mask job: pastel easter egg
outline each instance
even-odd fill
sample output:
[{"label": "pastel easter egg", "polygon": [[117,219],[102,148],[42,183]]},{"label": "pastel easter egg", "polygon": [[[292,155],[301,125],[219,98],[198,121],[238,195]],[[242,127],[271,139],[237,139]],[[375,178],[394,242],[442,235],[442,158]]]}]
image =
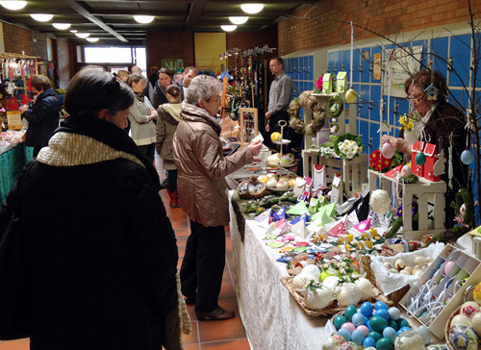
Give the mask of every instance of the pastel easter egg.
[{"label": "pastel easter egg", "polygon": [[375,301],[374,308],[377,309],[375,310],[384,309],[388,310],[389,308],[386,303],[385,303],[381,301],[377,301],[376,303]]},{"label": "pastel easter egg", "polygon": [[425,164],[426,162],[426,157],[424,153],[418,153],[415,158],[415,161],[417,165],[421,166]]},{"label": "pastel easter egg", "polygon": [[393,344],[391,340],[389,338],[383,337],[376,342],[376,349],[379,350],[391,350]]},{"label": "pastel easter egg", "polygon": [[367,337],[369,333],[369,329],[364,325],[360,325],[355,329],[360,331],[365,335],[363,336]]},{"label": "pastel easter egg", "polygon": [[463,314],[457,314],[459,315],[454,316],[451,321],[451,326],[456,325],[465,325],[469,327],[471,327],[471,323],[470,318]]},{"label": "pastel easter egg", "polygon": [[344,313],[347,320],[352,321],[352,319],[353,315],[357,313],[357,309],[356,309],[355,305],[350,305],[348,306],[347,306]]},{"label": "pastel easter egg", "polygon": [[406,327],[401,327],[397,332],[398,336],[405,332],[413,330],[411,328],[411,327],[404,326]]},{"label": "pastel easter egg", "polygon": [[388,325],[387,320],[380,316],[374,316],[369,320],[369,324],[374,331],[382,332]]},{"label": "pastel easter egg", "polygon": [[397,334],[396,330],[391,327],[386,327],[383,331],[383,337],[388,338],[390,339],[393,344],[394,344],[395,340],[397,336]]},{"label": "pastel easter egg", "polygon": [[359,330],[355,330],[352,334],[351,337],[352,341],[358,345],[361,345],[364,339],[365,339],[365,335],[360,331]]},{"label": "pastel easter egg", "polygon": [[343,324],[347,322],[347,320],[345,316],[343,315],[336,315],[333,322],[337,330],[339,330]]},{"label": "pastel easter egg", "polygon": [[338,330],[338,335],[342,336],[345,340],[346,341],[350,341],[351,339],[351,333],[345,329],[342,329]]},{"label": "pastel easter egg", "polygon": [[362,314],[366,317],[371,317],[373,313],[373,308],[370,302],[364,302],[361,306],[360,310]]},{"label": "pastel easter egg", "polygon": [[389,314],[391,319],[396,321],[397,320],[399,319],[401,314],[400,310],[396,307],[392,307],[388,309]]},{"label": "pastel easter egg", "polygon": [[342,325],[341,329],[347,330],[351,335],[356,328],[353,323],[349,322],[347,322]]},{"label": "pastel easter egg", "polygon": [[363,341],[363,344],[362,344],[365,348],[372,347],[374,348],[376,345],[376,340],[374,338],[370,337],[366,337]]},{"label": "pastel easter egg", "polygon": [[387,159],[391,159],[394,156],[395,150],[394,146],[388,141],[386,142],[385,142],[381,149],[382,156]]},{"label": "pastel easter egg", "polygon": [[390,315],[387,309],[376,309],[376,310],[373,315],[374,316],[378,316],[382,317],[387,320],[390,319]]},{"label": "pastel easter egg", "polygon": [[352,322],[356,327],[364,324],[365,320],[365,316],[361,313],[355,313],[352,318]]},{"label": "pastel easter egg", "polygon": [[429,330],[426,326],[422,325],[420,327],[419,325],[417,332],[422,336],[424,340],[424,344],[426,345],[430,343],[432,338]]},{"label": "pastel easter egg", "polygon": [[455,266],[455,262],[453,261],[449,261],[444,264],[444,270],[443,270],[446,276],[447,275],[448,275],[453,267]]},{"label": "pastel easter egg", "polygon": [[474,160],[474,156],[472,152],[468,149],[466,149],[461,153],[461,157],[460,157],[463,164],[467,165],[471,164]]}]

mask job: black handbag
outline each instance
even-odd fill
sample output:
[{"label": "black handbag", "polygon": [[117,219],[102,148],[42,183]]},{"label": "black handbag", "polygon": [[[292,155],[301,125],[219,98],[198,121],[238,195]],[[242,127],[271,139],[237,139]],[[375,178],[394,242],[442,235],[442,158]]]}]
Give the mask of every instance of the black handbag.
[{"label": "black handbag", "polygon": [[[31,325],[33,304],[33,285],[32,264],[24,240],[19,212],[20,206],[18,199],[14,199],[13,212],[8,223],[5,228],[4,232],[0,236],[0,340],[8,340],[29,337]],[[15,185],[18,189],[20,180]]]}]

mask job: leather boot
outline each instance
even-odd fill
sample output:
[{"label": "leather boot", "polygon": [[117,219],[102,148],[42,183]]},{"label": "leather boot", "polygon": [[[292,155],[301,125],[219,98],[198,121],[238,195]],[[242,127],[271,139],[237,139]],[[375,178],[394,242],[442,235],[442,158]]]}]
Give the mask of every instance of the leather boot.
[{"label": "leather boot", "polygon": [[176,191],[172,192],[171,191],[167,189],[167,191],[169,195],[170,200],[169,204],[170,208],[176,208]]},{"label": "leather boot", "polygon": [[175,204],[177,208],[181,208],[181,202],[179,193],[177,189],[176,189],[174,193],[175,197],[176,201],[175,199]]}]

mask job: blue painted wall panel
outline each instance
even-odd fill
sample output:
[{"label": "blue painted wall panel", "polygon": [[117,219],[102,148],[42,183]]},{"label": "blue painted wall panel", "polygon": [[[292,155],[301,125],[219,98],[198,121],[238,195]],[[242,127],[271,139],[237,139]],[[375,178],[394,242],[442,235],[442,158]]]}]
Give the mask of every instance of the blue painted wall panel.
[{"label": "blue painted wall panel", "polygon": [[469,77],[470,69],[470,52],[471,42],[470,35],[462,35],[458,36],[454,36],[450,38],[450,55],[453,59],[453,66],[458,74],[455,74],[452,72],[449,73],[449,80],[448,82],[449,86],[462,86],[467,83]]}]

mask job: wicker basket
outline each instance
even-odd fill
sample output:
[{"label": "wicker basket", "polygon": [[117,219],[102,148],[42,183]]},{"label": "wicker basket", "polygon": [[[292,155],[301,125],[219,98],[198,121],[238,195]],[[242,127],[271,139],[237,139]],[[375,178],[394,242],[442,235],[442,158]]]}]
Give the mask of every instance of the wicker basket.
[{"label": "wicker basket", "polygon": [[[360,258],[361,264],[363,269],[366,274],[366,278],[375,286],[377,287],[376,278],[372,271],[370,266],[371,262],[371,259],[369,255],[361,255]],[[407,285],[398,290],[393,292],[385,297],[393,303],[391,304],[397,305],[409,290],[411,286]]]},{"label": "wicker basket", "polygon": [[[293,286],[293,276],[286,276],[281,278],[281,281],[291,294],[307,315],[316,317],[321,316],[331,316],[343,311],[347,308],[346,307],[340,306],[335,302],[332,306],[321,310],[314,310],[310,309],[305,305],[304,298],[301,294],[297,292]],[[373,302],[378,301],[382,301],[389,305],[394,304],[389,300],[373,285],[373,296],[367,301]],[[361,302],[358,306],[360,306]]]},{"label": "wicker basket", "polygon": [[263,197],[267,191],[267,187],[265,183],[258,181],[256,177],[251,177],[246,181],[244,181],[239,184],[237,188],[237,192],[239,196],[239,198],[244,199],[257,199]]}]

